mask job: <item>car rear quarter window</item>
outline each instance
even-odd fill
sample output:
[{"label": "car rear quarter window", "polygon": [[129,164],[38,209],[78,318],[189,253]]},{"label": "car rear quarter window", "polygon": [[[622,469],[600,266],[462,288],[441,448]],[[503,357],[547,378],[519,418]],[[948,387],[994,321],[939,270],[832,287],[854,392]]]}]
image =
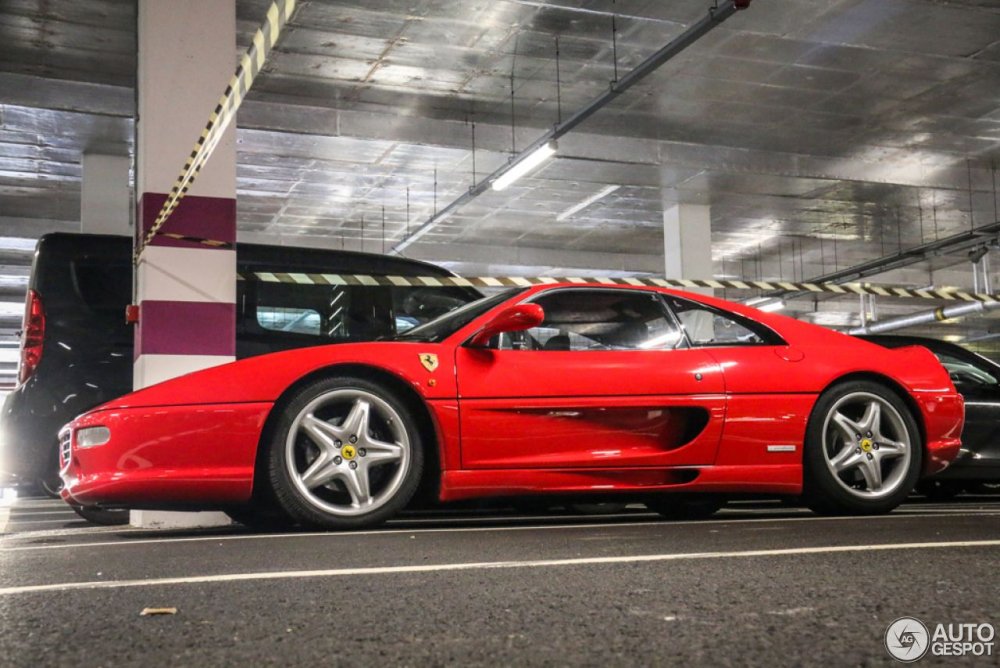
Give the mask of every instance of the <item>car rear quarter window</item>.
[{"label": "car rear quarter window", "polygon": [[687,338],[693,347],[719,347],[769,345],[783,345],[784,341],[775,333],[764,325],[744,317],[692,301],[671,296],[666,301],[681,324]]}]

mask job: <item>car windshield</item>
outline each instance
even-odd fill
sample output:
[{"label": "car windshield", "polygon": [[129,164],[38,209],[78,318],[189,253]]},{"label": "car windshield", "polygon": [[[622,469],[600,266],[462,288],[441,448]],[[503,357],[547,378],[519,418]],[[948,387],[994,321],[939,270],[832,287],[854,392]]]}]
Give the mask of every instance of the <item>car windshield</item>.
[{"label": "car windshield", "polygon": [[398,336],[393,340],[402,341],[415,341],[433,343],[440,342],[490,309],[524,291],[524,288],[513,288],[466,304],[431,321],[411,329],[404,334]]}]

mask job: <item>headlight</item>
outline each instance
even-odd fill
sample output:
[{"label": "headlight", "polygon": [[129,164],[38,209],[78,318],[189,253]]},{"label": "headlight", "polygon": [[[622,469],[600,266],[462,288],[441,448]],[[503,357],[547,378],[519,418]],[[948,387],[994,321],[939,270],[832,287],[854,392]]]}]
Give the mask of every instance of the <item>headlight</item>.
[{"label": "headlight", "polygon": [[88,427],[77,430],[76,435],[76,445],[80,448],[88,448],[103,445],[109,442],[111,434],[109,428],[102,426]]}]

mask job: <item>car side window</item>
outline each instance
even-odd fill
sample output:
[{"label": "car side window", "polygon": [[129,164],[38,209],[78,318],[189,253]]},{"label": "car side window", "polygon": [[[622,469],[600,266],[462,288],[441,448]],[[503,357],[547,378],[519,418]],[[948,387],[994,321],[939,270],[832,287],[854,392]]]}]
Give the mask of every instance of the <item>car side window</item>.
[{"label": "car side window", "polygon": [[667,302],[679,321],[690,344],[695,347],[720,346],[780,345],[784,343],[774,332],[764,326],[743,317],[695,302],[671,296],[667,298]]},{"label": "car side window", "polygon": [[995,387],[1000,384],[994,375],[966,360],[941,352],[935,353],[942,364],[949,373],[952,381],[956,384],[981,388],[990,387]]},{"label": "car side window", "polygon": [[523,332],[508,333],[500,337],[499,348],[517,350],[570,351],[671,349],[684,345],[682,333],[656,293],[640,291],[599,289],[566,289],[546,293],[534,300],[545,311],[545,318],[541,325]]}]

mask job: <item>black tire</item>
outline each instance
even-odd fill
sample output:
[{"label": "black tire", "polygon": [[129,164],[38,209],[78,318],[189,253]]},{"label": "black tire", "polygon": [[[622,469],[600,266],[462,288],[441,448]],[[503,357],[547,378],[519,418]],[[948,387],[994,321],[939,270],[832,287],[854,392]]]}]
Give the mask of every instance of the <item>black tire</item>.
[{"label": "black tire", "polygon": [[530,497],[525,498],[513,498],[509,500],[509,504],[517,513],[527,515],[543,515],[551,512],[553,505],[551,501]]},{"label": "black tire", "polygon": [[35,485],[41,494],[50,498],[61,498],[60,493],[63,486],[63,482],[60,476],[59,447],[57,442],[51,449],[47,469],[48,473],[37,480]]},{"label": "black tire", "polygon": [[980,481],[971,484],[969,489],[967,491],[974,494],[991,495],[1000,494],[1000,482],[996,481]]},{"label": "black tire", "polygon": [[[409,405],[380,384],[358,377],[340,376],[317,380],[299,390],[282,409],[266,453],[268,479],[275,502],[292,520],[308,526],[326,529],[347,529],[374,526],[392,517],[405,507],[418,488],[423,470],[424,452],[418,423]],[[334,438],[334,432],[346,435],[360,424],[370,425],[366,434],[360,429],[350,435],[357,441]],[[319,473],[311,480],[304,480],[314,465]],[[371,503],[363,502],[366,490]],[[312,488],[317,479],[325,481]],[[395,451],[398,459],[390,460]]]},{"label": "black tire", "polygon": [[40,478],[36,482],[36,487],[42,496],[55,499],[61,498],[60,493],[63,486],[62,480],[57,474],[51,477]]},{"label": "black tire", "polygon": [[585,515],[608,515],[619,514],[625,512],[627,507],[627,503],[621,502],[592,502],[588,503],[571,503],[566,506],[566,510],[572,514]]},{"label": "black tire", "polygon": [[121,526],[129,523],[130,513],[129,509],[106,509],[94,507],[86,507],[74,504],[69,504],[72,509],[81,517],[94,524],[105,526]]},{"label": "black tire", "polygon": [[648,509],[670,520],[701,520],[709,518],[722,508],[726,502],[725,498],[711,494],[694,494],[669,493],[647,498],[644,502]]},{"label": "black tire", "polygon": [[953,481],[946,481],[930,479],[921,481],[916,485],[916,491],[931,500],[936,501],[947,501],[953,499],[959,494],[964,491],[964,483]]},{"label": "black tire", "polygon": [[[914,488],[921,472],[923,459],[923,445],[920,431],[911,410],[895,392],[882,384],[870,381],[849,381],[833,386],[819,397],[809,418],[804,449],[804,482],[803,499],[814,512],[830,515],[867,515],[888,513],[902,503]],[[870,405],[877,405],[881,426],[874,432],[857,428],[865,426]],[[844,462],[855,461],[859,462],[835,475],[834,470],[838,457]],[[870,467],[878,467],[874,474],[879,484],[869,483]],[[842,427],[837,415],[847,418],[848,428]],[[865,410],[859,419],[847,416],[859,410]],[[854,432],[849,441],[845,432]],[[896,450],[905,453],[897,456],[893,454]],[[885,470],[891,471],[886,480]]]},{"label": "black tire", "polygon": [[278,531],[290,528],[293,523],[289,517],[276,508],[264,508],[254,505],[240,506],[224,509],[225,514],[235,522],[253,530],[262,531]]}]

